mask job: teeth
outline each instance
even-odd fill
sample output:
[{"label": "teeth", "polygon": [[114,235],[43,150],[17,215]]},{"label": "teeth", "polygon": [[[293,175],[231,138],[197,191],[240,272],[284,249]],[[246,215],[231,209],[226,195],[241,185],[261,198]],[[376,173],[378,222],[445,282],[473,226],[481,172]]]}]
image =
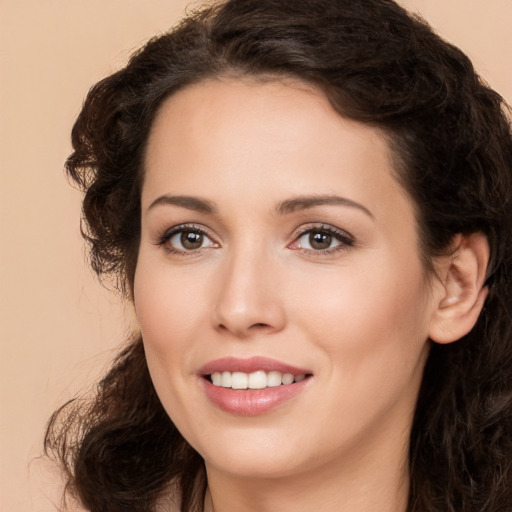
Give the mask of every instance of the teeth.
[{"label": "teeth", "polygon": [[256,372],[249,374],[248,383],[248,389],[262,389],[267,387],[267,374],[263,371],[256,371]]},{"label": "teeth", "polygon": [[281,385],[282,383],[282,375],[280,372],[276,371],[272,371],[267,374],[267,386],[270,387],[276,387]]},{"label": "teeth", "polygon": [[226,371],[221,374],[221,380],[219,384],[216,385],[220,385],[223,387],[231,387],[232,383],[231,372],[228,372]]},{"label": "teeth", "polygon": [[295,375],[288,373],[283,374],[277,371],[266,372],[261,370],[249,374],[241,372],[215,372],[211,374],[211,380],[213,385],[226,388],[239,389],[263,389],[267,387],[276,387],[282,385],[289,385],[295,382],[300,382],[306,378],[306,374]]},{"label": "teeth", "polygon": [[287,373],[282,376],[282,384],[284,385],[288,385],[293,383],[294,381],[294,376],[291,374]]},{"label": "teeth", "polygon": [[248,378],[249,378],[248,374],[240,372],[233,372],[231,376],[231,387],[234,389],[247,389],[248,385]]}]

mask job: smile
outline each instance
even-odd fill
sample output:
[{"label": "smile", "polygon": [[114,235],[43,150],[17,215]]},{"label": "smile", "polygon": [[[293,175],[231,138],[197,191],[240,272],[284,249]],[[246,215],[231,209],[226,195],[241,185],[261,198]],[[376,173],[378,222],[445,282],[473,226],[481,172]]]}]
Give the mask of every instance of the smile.
[{"label": "smile", "polygon": [[258,356],[247,359],[227,357],[212,361],[201,367],[198,373],[201,378],[199,382],[206,396],[215,407],[230,414],[241,416],[256,416],[268,413],[283,406],[305,392],[313,380],[313,372],[305,368],[300,368],[278,360]]},{"label": "smile", "polygon": [[302,373],[297,375],[290,373],[284,373],[277,371],[271,371],[267,372],[263,370],[259,370],[251,373],[223,371],[224,372],[215,372],[210,375],[210,379],[213,385],[225,388],[229,388],[238,390],[251,389],[255,390],[281,386],[282,385],[289,385],[298,382],[300,382],[306,378],[306,374]]}]

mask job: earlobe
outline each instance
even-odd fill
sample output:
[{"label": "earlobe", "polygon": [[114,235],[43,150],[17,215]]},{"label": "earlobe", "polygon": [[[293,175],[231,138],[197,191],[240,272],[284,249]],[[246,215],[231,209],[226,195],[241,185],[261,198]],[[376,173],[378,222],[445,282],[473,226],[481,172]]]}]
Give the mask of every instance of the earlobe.
[{"label": "earlobe", "polygon": [[482,233],[475,233],[468,235],[458,235],[455,240],[455,249],[452,254],[441,263],[438,272],[439,280],[439,293],[435,299],[436,303],[431,320],[430,331],[430,339],[438,343],[451,343],[466,335],[474,326],[483,307],[488,292],[488,288],[484,286],[489,258],[489,246],[486,236]]}]

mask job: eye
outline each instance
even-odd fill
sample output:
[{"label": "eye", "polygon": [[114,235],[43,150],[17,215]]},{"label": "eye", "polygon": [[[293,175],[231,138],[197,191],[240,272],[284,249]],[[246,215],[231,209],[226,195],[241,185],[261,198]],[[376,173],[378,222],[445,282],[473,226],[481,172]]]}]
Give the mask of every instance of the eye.
[{"label": "eye", "polygon": [[190,231],[184,231],[173,236],[169,239],[169,244],[181,250],[195,250],[199,249],[203,247],[207,237],[201,233]]},{"label": "eye", "polygon": [[218,244],[211,239],[205,232],[204,230],[194,226],[178,226],[167,231],[159,240],[158,245],[164,245],[170,252],[181,253],[191,252],[200,250],[204,248],[213,247],[218,247]]},{"label": "eye", "polygon": [[334,238],[331,234],[323,232],[317,231],[312,231],[303,235],[299,239],[300,246],[301,248],[317,250],[324,250],[329,249],[335,247],[340,244],[340,241]]},{"label": "eye", "polygon": [[328,252],[345,249],[349,246],[352,246],[354,242],[353,238],[347,233],[329,226],[323,226],[319,227],[312,227],[303,229],[296,237],[290,248],[316,252]]}]

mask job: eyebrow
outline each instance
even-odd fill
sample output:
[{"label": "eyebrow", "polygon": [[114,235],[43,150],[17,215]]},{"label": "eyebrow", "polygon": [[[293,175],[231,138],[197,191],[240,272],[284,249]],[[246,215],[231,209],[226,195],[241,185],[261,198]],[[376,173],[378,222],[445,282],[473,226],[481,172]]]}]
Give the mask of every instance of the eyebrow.
[{"label": "eyebrow", "polygon": [[148,211],[159,205],[173,205],[203,213],[214,214],[218,212],[214,204],[208,200],[192,196],[176,196],[162,195],[152,202],[146,210]]},{"label": "eyebrow", "polygon": [[[326,195],[324,196],[300,196],[286,200],[278,204],[275,211],[280,215],[285,215],[323,205],[347,206],[359,209],[374,220],[373,214],[363,205],[347,198],[333,195]],[[217,209],[214,203],[205,199],[192,196],[171,196],[166,194],[159,197],[152,202],[147,209],[148,211],[159,205],[173,205],[199,212],[213,215],[217,213]]]},{"label": "eyebrow", "polygon": [[276,209],[277,213],[281,215],[289,214],[299,210],[304,210],[319,206],[325,205],[346,206],[356,208],[360,210],[374,220],[374,217],[370,210],[361,204],[343,197],[332,195],[327,195],[325,196],[301,196],[284,201],[279,204]]}]

